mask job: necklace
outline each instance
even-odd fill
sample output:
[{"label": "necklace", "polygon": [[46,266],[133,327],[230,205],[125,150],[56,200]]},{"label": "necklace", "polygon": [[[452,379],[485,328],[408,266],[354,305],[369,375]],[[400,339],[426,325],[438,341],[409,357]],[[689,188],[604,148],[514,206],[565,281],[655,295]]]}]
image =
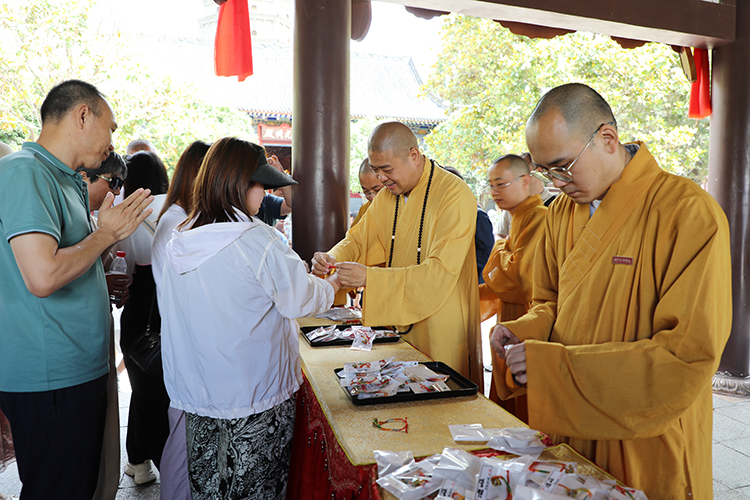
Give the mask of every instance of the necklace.
[{"label": "necklace", "polygon": [[[421,264],[421,248],[423,228],[425,214],[427,202],[435,168],[435,164],[431,160],[431,168],[422,207],[419,230],[417,252],[417,265]],[[400,196],[397,196],[396,201],[391,241],[387,268],[388,267],[392,267],[392,262],[398,214]],[[406,331],[401,332],[394,328],[399,334],[406,334],[410,332],[413,327],[413,323]]]}]

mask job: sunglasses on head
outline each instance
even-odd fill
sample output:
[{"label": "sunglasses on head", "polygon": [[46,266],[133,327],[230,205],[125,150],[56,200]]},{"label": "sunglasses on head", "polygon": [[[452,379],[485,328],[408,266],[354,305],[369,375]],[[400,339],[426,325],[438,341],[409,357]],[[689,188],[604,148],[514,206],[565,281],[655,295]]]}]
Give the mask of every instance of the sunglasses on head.
[{"label": "sunglasses on head", "polygon": [[103,175],[99,175],[100,178],[103,179],[109,183],[110,189],[114,191],[120,189],[124,184],[124,180],[120,177],[116,176],[108,177]]}]

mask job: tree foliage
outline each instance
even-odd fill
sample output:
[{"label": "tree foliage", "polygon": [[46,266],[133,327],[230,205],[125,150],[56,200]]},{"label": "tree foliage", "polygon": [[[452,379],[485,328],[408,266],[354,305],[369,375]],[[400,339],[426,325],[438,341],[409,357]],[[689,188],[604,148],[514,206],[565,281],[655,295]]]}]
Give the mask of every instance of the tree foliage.
[{"label": "tree foliage", "polygon": [[546,40],[515,35],[497,23],[489,20],[451,14],[446,20],[443,29],[443,48],[424,89],[449,102],[448,120],[435,129],[425,140],[428,153],[445,164],[450,164],[468,174],[470,184],[479,192],[478,183],[492,160],[505,153],[526,151],[524,133],[525,123],[539,98],[548,90],[563,83],[582,82],[597,90],[609,103],[618,121],[621,142],[644,140],[663,168],[672,172],[688,176],[700,183],[705,182],[708,159],[708,120],[688,119],[689,85],[680,68],[678,55],[669,47],[661,44],[650,44],[631,50],[623,49],[607,36],[581,32]]},{"label": "tree foliage", "polygon": [[137,54],[132,53],[130,38],[118,31],[93,24],[89,16],[95,0],[36,0],[32,2],[0,2],[0,140],[17,147],[25,140],[34,140],[41,129],[39,110],[46,94],[56,83],[73,78],[81,79],[98,86],[107,96],[116,114],[118,129],[114,137],[116,150],[123,152],[130,141],[136,139],[149,139],[155,144],[166,164],[172,169],[186,146],[195,140],[211,142],[226,135],[234,135],[257,142],[257,136],[250,118],[233,110],[208,105],[196,98],[197,90],[192,87],[152,73],[149,69],[133,62]]}]

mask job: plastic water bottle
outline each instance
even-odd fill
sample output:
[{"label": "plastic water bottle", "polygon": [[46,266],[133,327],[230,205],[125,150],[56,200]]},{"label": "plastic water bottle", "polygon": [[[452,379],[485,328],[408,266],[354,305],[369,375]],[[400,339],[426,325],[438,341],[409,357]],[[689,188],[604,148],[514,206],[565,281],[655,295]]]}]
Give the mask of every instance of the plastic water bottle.
[{"label": "plastic water bottle", "polygon": [[[112,274],[127,275],[127,263],[125,259],[126,252],[122,251],[116,251],[116,257],[111,264],[109,270],[107,274]],[[116,295],[110,294],[110,302],[115,303],[120,299]]]}]

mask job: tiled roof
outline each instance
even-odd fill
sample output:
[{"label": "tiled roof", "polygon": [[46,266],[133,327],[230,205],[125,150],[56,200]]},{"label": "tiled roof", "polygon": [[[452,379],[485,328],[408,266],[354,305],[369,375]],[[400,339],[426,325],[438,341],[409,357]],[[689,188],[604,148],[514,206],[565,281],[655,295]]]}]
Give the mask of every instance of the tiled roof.
[{"label": "tiled roof", "polygon": [[[253,58],[254,74],[241,83],[236,78],[216,77],[213,70],[213,45],[211,40],[145,36],[140,39],[151,67],[157,67],[166,74],[180,75],[178,79],[194,85],[201,91],[203,99],[214,104],[242,110],[260,118],[290,119],[292,112],[293,60],[291,46],[258,44],[253,46]],[[419,96],[422,83],[411,57],[365,54],[351,51],[350,110],[352,118],[373,117],[377,119],[394,119],[414,124],[434,125],[445,120],[445,109],[433,98]]]}]

